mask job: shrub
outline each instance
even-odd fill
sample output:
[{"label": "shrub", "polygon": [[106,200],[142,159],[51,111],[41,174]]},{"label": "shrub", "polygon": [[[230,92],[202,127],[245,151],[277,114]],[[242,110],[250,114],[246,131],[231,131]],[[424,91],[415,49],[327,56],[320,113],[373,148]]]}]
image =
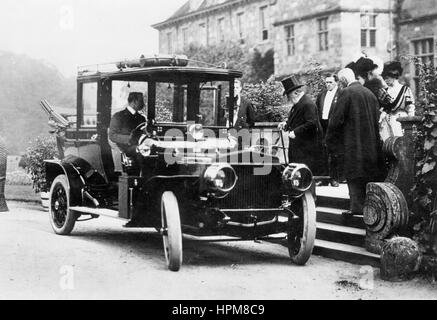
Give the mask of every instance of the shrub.
[{"label": "shrub", "polygon": [[45,165],[44,160],[53,159],[59,157],[57,149],[56,141],[54,137],[39,136],[29,142],[29,145],[24,155],[25,159],[26,166],[26,170],[30,175],[33,182],[33,188],[36,193],[41,192],[47,192],[49,187],[46,183],[46,178]]},{"label": "shrub", "polygon": [[[266,82],[261,81],[261,82],[254,84],[246,84],[243,91],[243,95],[254,104],[257,122],[280,122],[286,120],[289,112],[289,107],[285,106],[286,100],[283,94],[284,89],[281,82],[275,80],[274,77],[270,77]],[[309,62],[306,66],[305,70],[297,75],[301,80],[301,82],[306,84],[306,93],[315,101],[322,90],[327,89],[322,74],[322,69],[319,63],[315,62]]]},{"label": "shrub", "polygon": [[255,84],[245,84],[243,92],[243,96],[253,103],[256,116],[256,122],[279,122],[287,120],[288,108],[284,106],[285,100],[283,94],[283,85],[271,78],[266,82],[262,82]]},{"label": "shrub", "polygon": [[306,84],[307,91],[306,93],[311,97],[313,101],[316,101],[317,97],[322,91],[326,89],[326,85],[322,74],[323,70],[319,62],[313,61],[309,61],[305,66],[303,71],[298,74],[302,82]]},{"label": "shrub", "polygon": [[436,184],[437,172],[436,167],[437,159],[437,71],[434,67],[425,65],[415,58],[408,58],[416,67],[419,72],[419,90],[420,94],[416,106],[422,117],[421,124],[416,136],[416,182],[412,190],[414,198],[414,205],[412,209],[413,238],[420,243],[422,252],[437,254],[437,182]]}]

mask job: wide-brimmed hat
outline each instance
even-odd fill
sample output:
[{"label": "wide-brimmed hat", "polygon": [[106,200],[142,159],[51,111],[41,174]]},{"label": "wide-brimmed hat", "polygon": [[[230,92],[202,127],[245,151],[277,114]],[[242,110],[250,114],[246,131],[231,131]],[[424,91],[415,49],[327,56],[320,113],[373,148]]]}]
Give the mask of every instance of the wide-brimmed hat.
[{"label": "wide-brimmed hat", "polygon": [[386,77],[399,78],[403,73],[403,69],[401,63],[398,61],[391,61],[386,63],[385,62],[382,74],[382,77]]},{"label": "wide-brimmed hat", "polygon": [[375,62],[371,59],[363,57],[362,57],[358,59],[355,64],[355,70],[357,74],[360,74],[372,71],[378,68],[378,65],[374,63]]},{"label": "wide-brimmed hat", "polygon": [[293,75],[281,81],[284,88],[284,92],[283,95],[287,95],[293,91],[294,91],[304,86],[304,84],[302,84],[296,76]]}]

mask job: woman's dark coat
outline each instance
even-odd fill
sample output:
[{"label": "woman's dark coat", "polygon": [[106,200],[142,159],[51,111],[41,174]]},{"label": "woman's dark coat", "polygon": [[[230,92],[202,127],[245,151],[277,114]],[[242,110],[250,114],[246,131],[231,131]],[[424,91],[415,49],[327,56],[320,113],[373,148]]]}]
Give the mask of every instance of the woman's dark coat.
[{"label": "woman's dark coat", "polygon": [[298,103],[292,107],[290,112],[285,130],[294,132],[297,138],[289,140],[289,162],[306,164],[312,171],[314,175],[318,175],[323,168],[323,150],[322,146],[323,132],[320,124],[316,105],[309,96],[304,95]]},{"label": "woman's dark coat", "polygon": [[[354,82],[340,93],[336,107],[331,115],[326,137],[326,142],[329,149],[339,150],[337,148],[344,148],[344,176],[349,180],[360,178],[372,178],[379,179],[384,173],[384,164],[382,152],[382,146],[379,133],[378,121],[380,116],[378,100],[373,93],[358,82]],[[343,137],[339,142],[338,137]],[[343,145],[338,145],[340,141]]]}]

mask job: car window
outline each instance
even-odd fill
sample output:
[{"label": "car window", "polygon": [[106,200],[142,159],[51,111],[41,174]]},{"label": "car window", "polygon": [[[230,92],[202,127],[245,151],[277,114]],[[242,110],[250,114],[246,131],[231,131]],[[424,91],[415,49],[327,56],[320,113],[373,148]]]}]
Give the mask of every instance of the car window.
[{"label": "car window", "polygon": [[89,83],[84,83],[82,89],[82,102],[83,114],[82,120],[81,127],[96,127],[97,121],[97,82],[91,82]]},{"label": "car window", "polygon": [[155,105],[156,111],[156,121],[162,123],[171,123],[175,122],[180,123],[185,123],[187,120],[187,93],[186,86],[175,85],[174,83],[168,83],[160,82],[156,84],[156,101]]},{"label": "car window", "polygon": [[218,94],[218,87],[209,85],[202,85],[200,93],[200,103],[199,110],[202,117],[200,123],[205,126],[210,126],[217,125],[217,112],[218,100],[217,102]]},{"label": "car window", "polygon": [[128,97],[130,92],[139,92],[143,93],[145,106],[143,113],[147,115],[147,103],[148,97],[147,99],[148,82],[119,81],[112,81],[112,94],[111,98],[112,102],[111,107],[111,116],[117,112],[123,110],[128,104]]}]

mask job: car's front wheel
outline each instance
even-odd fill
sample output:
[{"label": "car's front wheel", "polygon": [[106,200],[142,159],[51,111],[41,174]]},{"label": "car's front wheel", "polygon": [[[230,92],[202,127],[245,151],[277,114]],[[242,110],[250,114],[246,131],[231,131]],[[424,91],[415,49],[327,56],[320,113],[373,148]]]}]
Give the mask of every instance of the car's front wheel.
[{"label": "car's front wheel", "polygon": [[290,214],[289,217],[287,232],[288,246],[289,254],[292,262],[298,265],[304,265],[309,259],[312,253],[316,235],[316,208],[314,198],[311,191],[307,191],[303,196],[295,200],[290,209],[295,215]]},{"label": "car's front wheel", "polygon": [[168,268],[170,271],[178,271],[182,263],[182,235],[180,217],[178,202],[174,193],[170,191],[166,191],[162,193],[161,202],[161,232],[163,239],[164,251]]},{"label": "car's front wheel", "polygon": [[77,217],[70,209],[69,204],[70,197],[69,193],[68,182],[66,175],[58,175],[55,179],[51,185],[49,203],[49,212],[50,222],[53,229],[56,234],[62,235],[66,235],[70,234],[74,227]]}]

